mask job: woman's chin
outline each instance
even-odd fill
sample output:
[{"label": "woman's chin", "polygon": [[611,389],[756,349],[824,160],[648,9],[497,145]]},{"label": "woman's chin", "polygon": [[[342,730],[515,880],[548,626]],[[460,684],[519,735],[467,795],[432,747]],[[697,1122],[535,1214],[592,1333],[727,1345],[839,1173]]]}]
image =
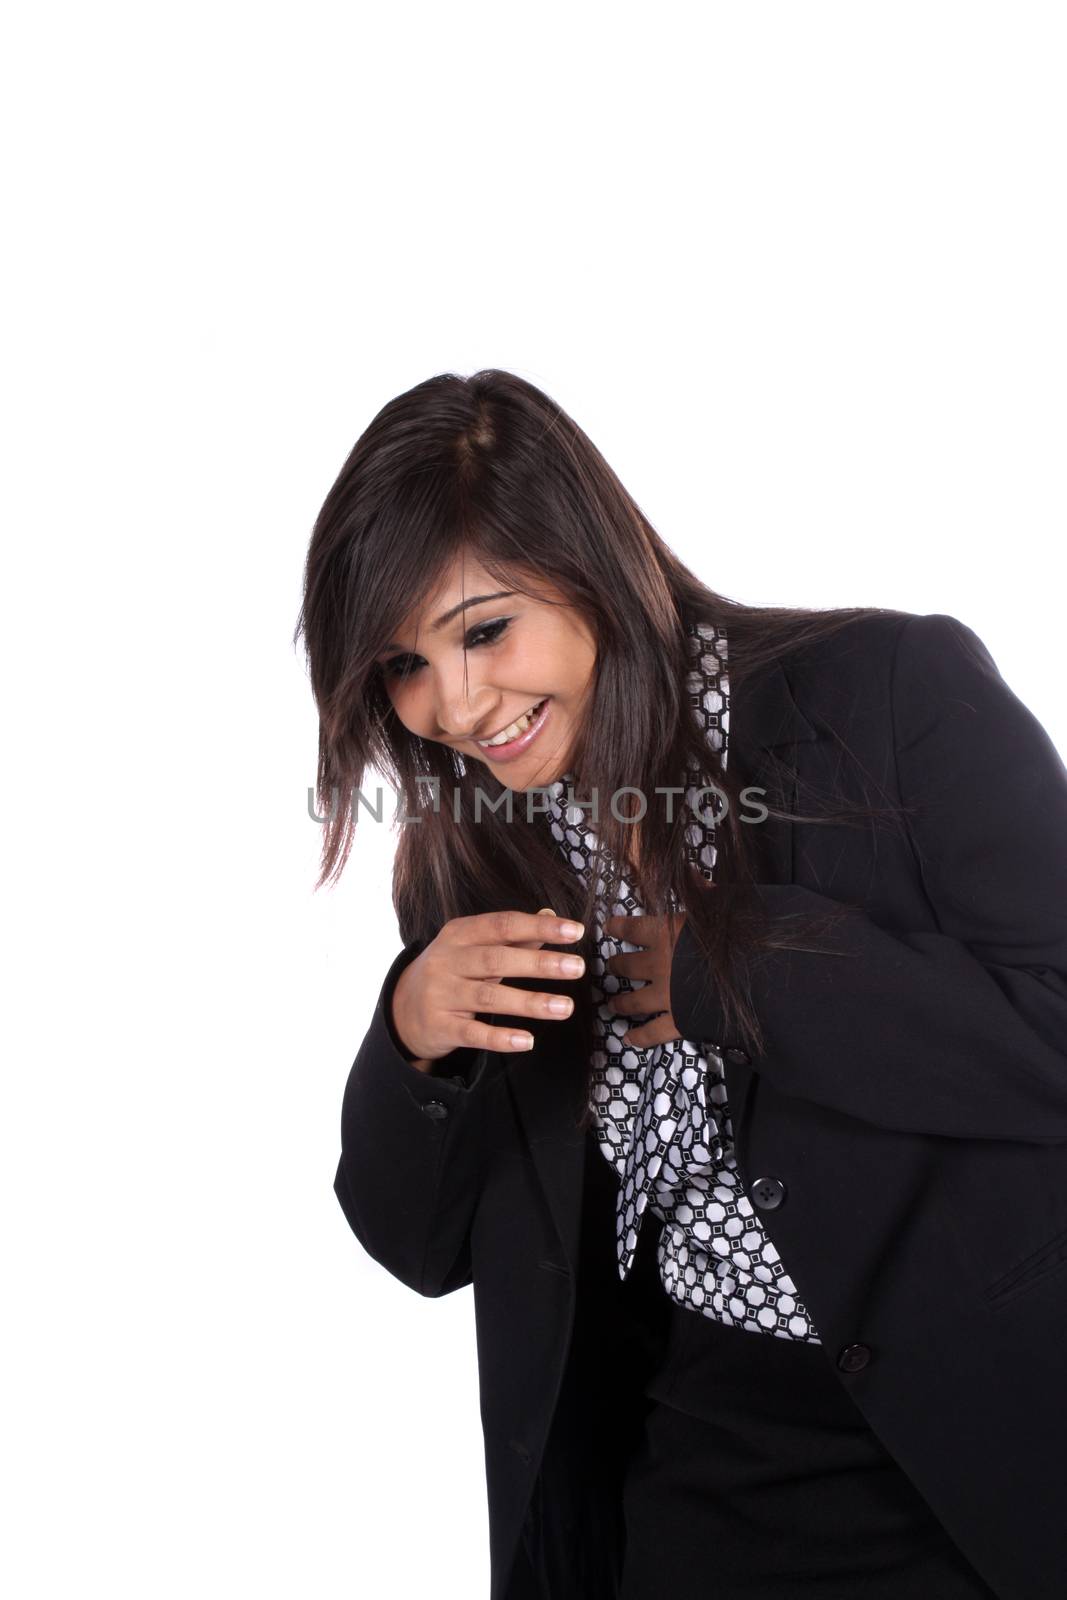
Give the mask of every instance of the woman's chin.
[{"label": "woman's chin", "polygon": [[549,761],[530,762],[529,767],[520,761],[496,768],[486,762],[502,785],[518,793],[545,789],[562,777],[567,768],[563,760],[553,759]]},{"label": "woman's chin", "polygon": [[567,762],[568,752],[545,751],[532,747],[527,758],[520,757],[508,762],[495,762],[490,758],[484,756],[480,758],[483,765],[494,774],[502,785],[520,793],[530,790],[546,788],[564,775],[568,770]]}]

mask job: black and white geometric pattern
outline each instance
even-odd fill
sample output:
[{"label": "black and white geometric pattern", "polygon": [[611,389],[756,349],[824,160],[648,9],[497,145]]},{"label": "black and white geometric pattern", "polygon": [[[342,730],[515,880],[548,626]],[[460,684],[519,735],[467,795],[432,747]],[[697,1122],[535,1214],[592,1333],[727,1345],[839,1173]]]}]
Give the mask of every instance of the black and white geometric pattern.
[{"label": "black and white geometric pattern", "polygon": [[[618,1174],[617,1245],[620,1278],[625,1279],[632,1266],[642,1217],[648,1205],[664,1221],[657,1252],[661,1281],[673,1299],[725,1324],[810,1343],[821,1343],[794,1284],[745,1193],[737,1168],[722,1057],[716,1042],[678,1039],[644,1049],[623,1043],[622,1034],[650,1019],[650,1015],[617,1016],[606,1003],[614,994],[642,986],[606,970],[610,956],[640,948],[605,934],[603,923],[609,915],[641,915],[642,909],[632,884],[623,876],[610,910],[602,893],[596,916],[596,952],[590,977],[595,1009],[592,1104],[600,1150]],[[703,622],[686,626],[693,663],[686,682],[691,706],[725,769],[729,730],[729,693],[725,631]],[[567,803],[575,775],[568,773],[545,790],[550,828],[572,868],[588,883],[598,842],[583,810]],[[688,809],[687,855],[710,882],[716,858],[714,825],[723,805],[718,793],[700,793],[700,774],[689,772],[684,803]]]}]

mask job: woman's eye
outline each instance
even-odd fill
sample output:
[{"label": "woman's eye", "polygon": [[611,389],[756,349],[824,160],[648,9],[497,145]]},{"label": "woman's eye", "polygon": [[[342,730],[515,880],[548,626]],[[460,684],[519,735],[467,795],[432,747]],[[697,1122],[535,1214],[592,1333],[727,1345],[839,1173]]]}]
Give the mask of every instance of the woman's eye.
[{"label": "woman's eye", "polygon": [[413,657],[397,655],[381,663],[381,669],[384,676],[393,679],[405,678],[410,675],[413,669],[411,665]]},{"label": "woman's eye", "polygon": [[511,618],[503,618],[490,623],[481,625],[471,630],[467,638],[467,647],[476,647],[480,644],[491,643],[501,636],[510,623]]},{"label": "woman's eye", "polygon": [[[471,629],[466,638],[466,648],[476,648],[481,645],[492,643],[501,637],[511,622],[512,618],[502,618],[489,623],[479,625]],[[397,655],[382,663],[383,674],[393,679],[403,679],[413,675],[422,664],[421,658],[410,655]]]}]

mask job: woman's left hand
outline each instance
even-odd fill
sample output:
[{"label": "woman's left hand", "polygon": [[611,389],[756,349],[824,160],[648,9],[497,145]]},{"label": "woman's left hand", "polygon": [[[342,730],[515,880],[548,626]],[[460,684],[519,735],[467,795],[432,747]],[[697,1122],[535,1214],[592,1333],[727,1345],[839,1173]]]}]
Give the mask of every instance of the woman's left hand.
[{"label": "woman's left hand", "polygon": [[652,1015],[648,1021],[622,1035],[624,1042],[641,1049],[682,1037],[670,1010],[670,977],[674,950],[686,918],[648,915],[615,915],[604,920],[605,932],[613,938],[643,947],[635,951],[615,954],[606,961],[607,971],[630,980],[646,980],[640,988],[619,993],[608,998],[609,1007],[620,1015]]}]

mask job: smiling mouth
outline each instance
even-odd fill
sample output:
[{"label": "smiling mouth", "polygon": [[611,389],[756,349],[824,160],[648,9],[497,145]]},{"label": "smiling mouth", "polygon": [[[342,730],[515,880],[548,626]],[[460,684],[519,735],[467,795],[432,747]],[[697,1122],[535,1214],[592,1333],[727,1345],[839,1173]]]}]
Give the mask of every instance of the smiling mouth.
[{"label": "smiling mouth", "polygon": [[[544,697],[521,714],[520,718],[514,720],[521,724],[509,739],[501,739],[499,734],[491,736],[488,740],[476,740],[475,743],[482,749],[503,749],[510,743],[516,742],[534,725],[548,698]],[[515,722],[511,722],[505,728],[515,727]]]},{"label": "smiling mouth", "polygon": [[[518,733],[498,744],[475,741],[479,754],[491,763],[505,763],[522,758],[526,751],[538,738],[551,714],[552,696],[547,696],[533,707],[530,712],[523,714],[524,724]],[[515,724],[508,724],[510,729]]]}]

